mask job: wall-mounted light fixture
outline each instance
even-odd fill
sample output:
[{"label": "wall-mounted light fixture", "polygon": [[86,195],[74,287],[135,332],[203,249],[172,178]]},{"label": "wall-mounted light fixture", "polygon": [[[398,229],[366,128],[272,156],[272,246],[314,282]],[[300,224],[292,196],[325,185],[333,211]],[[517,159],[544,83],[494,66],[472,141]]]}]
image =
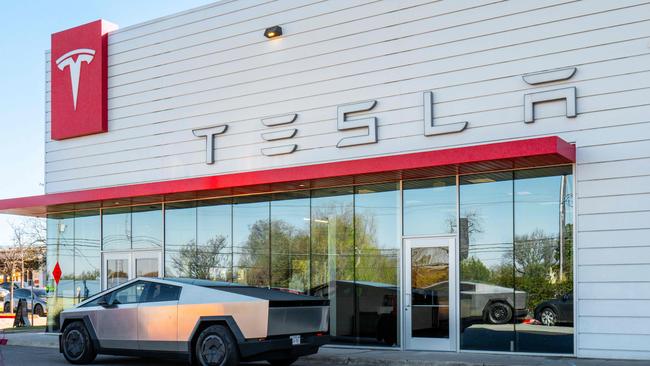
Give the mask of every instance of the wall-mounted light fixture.
[{"label": "wall-mounted light fixture", "polygon": [[266,29],[264,33],[265,37],[271,39],[282,35],[282,28],[279,26],[274,26]]}]

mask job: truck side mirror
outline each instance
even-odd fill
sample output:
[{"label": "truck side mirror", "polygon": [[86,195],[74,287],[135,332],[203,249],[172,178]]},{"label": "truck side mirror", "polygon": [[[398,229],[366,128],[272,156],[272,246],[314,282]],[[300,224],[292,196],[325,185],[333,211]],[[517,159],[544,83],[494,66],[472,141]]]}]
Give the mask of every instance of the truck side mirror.
[{"label": "truck side mirror", "polygon": [[97,304],[100,306],[105,307],[111,307],[113,306],[112,301],[108,301],[111,299],[109,299],[110,295],[104,295],[98,300]]}]

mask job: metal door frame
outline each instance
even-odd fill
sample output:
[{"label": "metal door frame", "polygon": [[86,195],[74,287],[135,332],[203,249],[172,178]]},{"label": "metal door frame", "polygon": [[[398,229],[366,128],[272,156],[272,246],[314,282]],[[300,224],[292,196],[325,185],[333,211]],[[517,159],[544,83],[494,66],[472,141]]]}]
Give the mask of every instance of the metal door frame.
[{"label": "metal door frame", "polygon": [[101,268],[101,289],[106,291],[107,285],[107,260],[116,259],[127,259],[128,280],[135,278],[136,269],[135,266],[136,259],[149,258],[156,258],[158,261],[158,266],[159,276],[162,277],[162,271],[163,267],[162,258],[162,250],[142,250],[138,251],[126,251],[102,252],[101,257],[102,257]]},{"label": "metal door frame", "polygon": [[132,274],[135,278],[136,272],[136,260],[141,259],[154,258],[158,260],[158,268],[159,278],[161,278],[163,273],[162,268],[163,268],[162,261],[162,250],[148,250],[146,251],[135,251],[131,252],[131,263],[132,261],[131,268]]},{"label": "metal door frame", "polygon": [[[402,295],[403,343],[403,348],[411,350],[446,351],[457,352],[458,320],[457,290],[456,235],[436,235],[434,236],[408,237],[403,237],[403,266]],[[411,269],[411,248],[427,248],[430,247],[447,247],[449,254],[449,338],[420,338],[411,336]]]}]

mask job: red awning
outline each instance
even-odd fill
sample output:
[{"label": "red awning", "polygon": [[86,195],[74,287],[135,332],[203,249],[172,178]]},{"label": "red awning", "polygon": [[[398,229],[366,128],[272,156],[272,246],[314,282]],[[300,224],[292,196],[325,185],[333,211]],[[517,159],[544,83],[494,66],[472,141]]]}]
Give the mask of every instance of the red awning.
[{"label": "red awning", "polygon": [[212,197],[317,188],[451,175],[567,164],[575,162],[575,147],[556,136],[547,137],[421,152],[301,166],[240,173],[102,188],[0,200],[0,213],[34,216],[41,216],[47,213],[145,203],[163,202]]}]

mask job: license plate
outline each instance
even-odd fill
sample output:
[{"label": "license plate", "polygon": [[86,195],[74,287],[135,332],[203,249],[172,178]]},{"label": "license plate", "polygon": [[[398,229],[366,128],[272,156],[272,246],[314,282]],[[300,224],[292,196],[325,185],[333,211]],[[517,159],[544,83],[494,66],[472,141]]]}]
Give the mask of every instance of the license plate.
[{"label": "license plate", "polygon": [[292,340],[292,345],[300,345],[301,341],[301,336],[299,335],[292,335],[294,336],[290,336],[291,342]]}]

